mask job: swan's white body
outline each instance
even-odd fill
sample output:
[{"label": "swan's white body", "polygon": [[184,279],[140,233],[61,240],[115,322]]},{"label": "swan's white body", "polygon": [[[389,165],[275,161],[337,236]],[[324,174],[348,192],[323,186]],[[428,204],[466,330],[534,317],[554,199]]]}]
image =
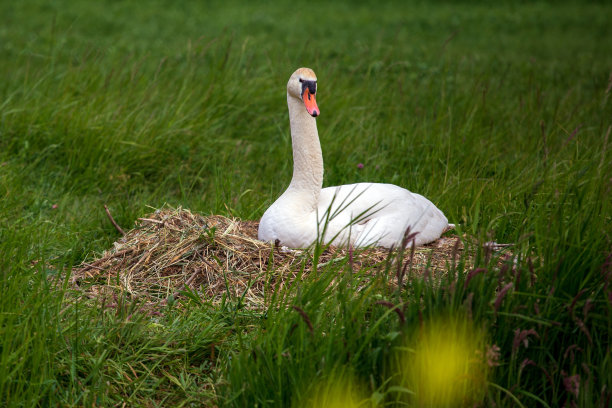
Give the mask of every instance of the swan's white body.
[{"label": "swan's white body", "polygon": [[[336,245],[397,247],[401,245],[407,229],[417,235],[408,244],[422,245],[436,240],[449,227],[448,220],[440,210],[425,197],[392,184],[364,183],[323,188],[323,159],[314,116],[319,115],[315,100],[316,78],[311,69],[301,68],[292,75],[287,86],[287,97],[290,119],[294,164],[293,178],[288,188],[265,212],[260,222],[258,236],[263,241],[280,241],[281,245],[296,248],[307,247],[320,237],[324,243],[332,243]],[[308,88],[315,90],[309,94]]]}]

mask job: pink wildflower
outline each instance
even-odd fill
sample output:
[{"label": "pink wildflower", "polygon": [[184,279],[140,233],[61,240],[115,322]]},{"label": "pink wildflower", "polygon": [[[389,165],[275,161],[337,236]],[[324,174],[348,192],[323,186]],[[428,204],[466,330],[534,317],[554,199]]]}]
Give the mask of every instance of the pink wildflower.
[{"label": "pink wildflower", "polygon": [[580,375],[578,374],[570,376],[566,376],[566,373],[562,370],[564,388],[568,392],[572,394],[576,397],[578,397],[580,385]]},{"label": "pink wildflower", "polygon": [[499,361],[500,357],[500,347],[494,344],[488,348],[486,353],[487,361],[487,365],[490,367],[498,366],[500,365]]},{"label": "pink wildflower", "polygon": [[533,329],[525,330],[521,330],[517,328],[514,332],[515,334],[513,342],[513,346],[512,349],[513,353],[517,352],[521,344],[521,342],[526,349],[529,343],[529,336],[532,335],[539,339],[538,333]]}]

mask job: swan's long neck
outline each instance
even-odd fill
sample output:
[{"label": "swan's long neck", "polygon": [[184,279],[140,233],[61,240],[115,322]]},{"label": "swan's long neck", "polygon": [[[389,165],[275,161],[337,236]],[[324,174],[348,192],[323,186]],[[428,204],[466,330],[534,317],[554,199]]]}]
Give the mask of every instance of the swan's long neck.
[{"label": "swan's long neck", "polygon": [[305,193],[304,196],[313,202],[302,203],[315,208],[318,202],[323,180],[323,161],[321,148],[315,118],[310,115],[305,108],[303,102],[287,94],[292,142],[294,166],[292,179],[287,191]]}]

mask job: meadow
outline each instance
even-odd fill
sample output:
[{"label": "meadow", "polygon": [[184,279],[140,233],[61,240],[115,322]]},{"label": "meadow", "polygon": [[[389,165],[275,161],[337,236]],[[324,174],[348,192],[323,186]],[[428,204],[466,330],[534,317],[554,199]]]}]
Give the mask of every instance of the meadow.
[{"label": "meadow", "polygon": [[[0,406],[473,406],[607,407],[612,403],[612,364],[609,344],[612,331],[612,24],[612,7],[604,2],[387,2],[212,2],[27,0],[0,3],[0,286]],[[292,165],[285,82],[298,66],[312,67],[318,76],[319,133],[325,159],[325,186],[365,181],[393,183],[427,196],[477,244],[475,264],[449,259],[448,273],[438,278],[409,273],[401,289],[389,289],[396,272],[390,265],[375,271],[355,270],[347,260],[326,265],[297,284],[270,295],[265,310],[249,310],[233,296],[216,305],[194,292],[153,315],[139,312],[137,301],[121,296],[113,310],[95,302],[77,302],[69,283],[71,269],[110,248],[119,235],[103,211],[106,204],[119,224],[127,229],[139,218],[167,204],[200,213],[257,219],[290,182]],[[433,401],[423,393],[454,362],[455,348],[446,365],[418,360],[420,339],[436,353],[446,340],[478,347],[486,363],[475,377],[452,379],[470,391]],[[484,242],[512,243],[513,257],[502,266],[481,248]],[[411,381],[433,373],[431,384]]]}]

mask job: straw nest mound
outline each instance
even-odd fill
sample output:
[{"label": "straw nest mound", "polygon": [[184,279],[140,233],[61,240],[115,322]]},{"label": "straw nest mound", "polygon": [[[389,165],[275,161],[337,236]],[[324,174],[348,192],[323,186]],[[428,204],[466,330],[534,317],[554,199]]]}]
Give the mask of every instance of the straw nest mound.
[{"label": "straw nest mound", "polygon": [[[258,222],[240,220],[216,215],[204,216],[179,208],[158,210],[146,217],[138,219],[135,227],[129,231],[108,250],[92,262],[84,262],[72,271],[72,284],[89,298],[96,299],[116,297],[119,293],[142,300],[148,304],[164,303],[169,297],[175,298],[187,289],[194,291],[202,298],[213,303],[220,301],[224,295],[243,296],[247,307],[261,307],[264,301],[263,291],[266,285],[283,286],[293,281],[303,265],[302,278],[313,269],[312,253],[304,250],[294,250],[259,241],[257,237]],[[453,258],[459,259],[464,249],[456,235],[442,238],[430,245],[406,251],[406,255],[388,271],[393,275],[400,268],[409,267],[411,271],[437,273],[445,271]],[[318,266],[345,260],[354,272],[367,268],[374,270],[395,258],[388,249],[377,248],[355,251],[331,247],[324,251],[318,260]]]}]

